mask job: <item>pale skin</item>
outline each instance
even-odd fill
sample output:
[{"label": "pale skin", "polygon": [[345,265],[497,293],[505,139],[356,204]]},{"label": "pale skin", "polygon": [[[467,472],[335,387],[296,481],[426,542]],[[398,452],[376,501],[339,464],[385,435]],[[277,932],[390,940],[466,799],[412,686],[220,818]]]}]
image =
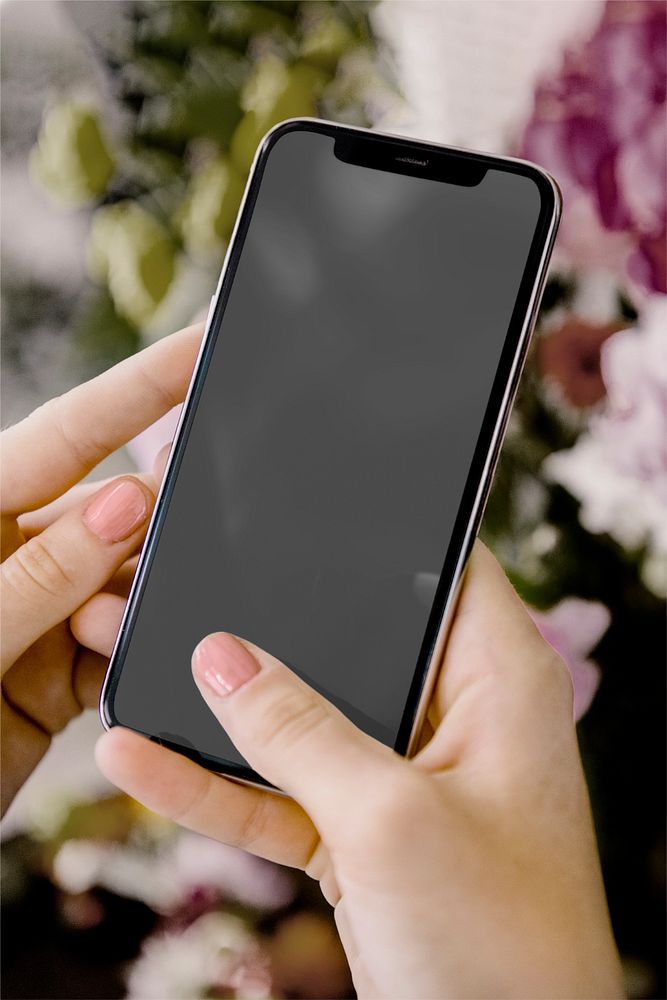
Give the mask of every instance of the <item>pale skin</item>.
[{"label": "pale skin", "polygon": [[[253,767],[291,796],[283,797],[225,779],[120,727],[100,737],[96,759],[107,777],[150,808],[204,834],[309,872],[331,904],[360,998],[615,998],[623,995],[619,964],[609,923],[590,812],[572,718],[572,691],[566,668],[541,637],[492,555],[479,543],[474,547],[439,678],[429,708],[429,723],[420,752],[409,762],[365,735],[275,659],[246,640],[219,633],[202,641],[193,655],[193,674],[205,701]],[[152,475],[121,478],[130,488],[98,485],[75,485],[99,462],[184,397],[200,341],[201,327],[193,327],[165,340],[39,410],[3,434],[2,511],[3,811],[46,751],[52,736],[84,707],[95,705],[156,491],[164,454]]]}]

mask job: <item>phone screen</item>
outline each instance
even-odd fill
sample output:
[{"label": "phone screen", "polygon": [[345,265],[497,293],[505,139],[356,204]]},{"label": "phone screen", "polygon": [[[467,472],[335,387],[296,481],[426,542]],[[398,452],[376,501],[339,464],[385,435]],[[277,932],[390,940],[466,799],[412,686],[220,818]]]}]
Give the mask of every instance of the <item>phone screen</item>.
[{"label": "phone screen", "polygon": [[122,666],[113,695],[113,721],[219,761],[244,763],[196,690],[189,667],[193,649],[208,632],[223,630],[245,637],[282,660],[372,736],[394,747],[432,613],[435,590],[446,556],[542,207],[541,191],[531,175],[485,166],[474,183],[455,183],[348,162],[336,156],[332,135],[297,129],[279,136],[267,157],[225,308],[216,309],[213,349],[154,551],[121,647]]}]

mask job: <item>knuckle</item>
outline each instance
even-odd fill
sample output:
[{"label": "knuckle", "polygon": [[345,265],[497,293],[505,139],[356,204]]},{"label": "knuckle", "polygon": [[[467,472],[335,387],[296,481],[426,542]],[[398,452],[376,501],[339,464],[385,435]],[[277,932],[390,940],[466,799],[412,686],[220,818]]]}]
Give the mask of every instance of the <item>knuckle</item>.
[{"label": "knuckle", "polygon": [[90,435],[90,427],[85,435],[70,430],[67,419],[67,408],[64,395],[53,399],[44,404],[44,409],[50,420],[51,424],[60,436],[66,448],[72,455],[76,464],[82,467],[89,468],[97,464],[104,453],[103,447]]},{"label": "knuckle", "polygon": [[322,893],[329,904],[335,908],[340,901],[342,895],[329,851],[316,831],[309,847],[302,865],[302,869],[308,877],[318,882]]},{"label": "knuckle", "polygon": [[260,737],[263,744],[268,747],[279,745],[293,747],[308,739],[314,731],[327,722],[328,714],[323,704],[308,692],[295,692],[291,691],[272,698],[262,718],[260,728]]},{"label": "knuckle", "polygon": [[144,365],[140,370],[140,376],[143,381],[144,389],[154,397],[158,406],[166,412],[182,401],[168,386],[161,383],[154,375],[148,366]]},{"label": "knuckle", "polygon": [[319,882],[330,867],[331,863],[327,849],[316,831],[308,849],[304,860],[303,869],[307,876]]},{"label": "knuckle", "polygon": [[342,900],[342,894],[334,872],[330,868],[319,881],[320,890],[325,899],[334,910]]},{"label": "knuckle", "polygon": [[72,576],[39,535],[35,536],[22,545],[3,565],[3,576],[6,585],[22,599],[33,599],[36,595],[41,596],[56,597],[71,589],[74,583]]},{"label": "knuckle", "polygon": [[176,823],[188,827],[196,822],[196,818],[210,792],[211,778],[210,773],[195,771],[196,778],[192,783],[188,794],[184,799],[172,804],[168,811],[169,818]]},{"label": "knuckle", "polygon": [[253,847],[261,841],[265,833],[267,824],[269,803],[268,794],[260,793],[253,800],[240,820],[238,829],[233,841],[234,845],[245,850],[252,851]]}]

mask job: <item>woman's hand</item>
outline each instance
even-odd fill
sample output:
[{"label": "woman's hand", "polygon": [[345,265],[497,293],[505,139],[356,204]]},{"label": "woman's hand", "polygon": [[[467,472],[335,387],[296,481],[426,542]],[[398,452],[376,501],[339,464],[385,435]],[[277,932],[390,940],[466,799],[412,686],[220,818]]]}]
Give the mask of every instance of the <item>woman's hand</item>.
[{"label": "woman's hand", "polygon": [[203,330],[199,324],[164,340],[95,379],[50,402],[2,434],[2,554],[1,577],[2,611],[2,813],[47,749],[53,734],[63,728],[82,708],[96,704],[107,658],[79,646],[69,630],[68,617],[84,602],[108,583],[112,589],[125,591],[132,572],[121,569],[141,544],[154,501],[155,478],[124,476],[104,484],[74,485],[102,460],[184,398]]},{"label": "woman's hand", "polygon": [[[607,998],[623,996],[618,961],[609,924],[588,801],[573,726],[571,684],[565,668],[539,634],[492,556],[479,543],[474,550],[430,714],[434,735],[416,758],[408,762],[368,737],[278,661],[246,641],[222,633],[205,638],[193,655],[193,675],[207,704],[252,766],[291,795],[291,800],[225,779],[129,731],[114,729],[98,741],[98,762],[109,778],[151,808],[195,830],[279,862],[303,868],[318,881],[332,905],[359,996],[389,998]],[[73,618],[74,632],[103,655],[109,655],[122,606],[95,598]]]}]

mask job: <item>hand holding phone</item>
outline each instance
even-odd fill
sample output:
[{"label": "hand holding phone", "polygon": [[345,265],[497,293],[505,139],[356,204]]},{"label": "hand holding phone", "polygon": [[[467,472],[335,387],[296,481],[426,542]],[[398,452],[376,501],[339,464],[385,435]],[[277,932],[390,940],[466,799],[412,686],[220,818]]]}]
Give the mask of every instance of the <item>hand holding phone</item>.
[{"label": "hand holding phone", "polygon": [[[304,868],[336,909],[336,921],[359,997],[502,997],[621,998],[623,993],[619,964],[610,928],[572,714],[572,686],[563,663],[541,637],[492,556],[478,543],[473,552],[429,716],[435,731],[428,745],[409,762],[368,736],[272,656],[227,634],[205,638],[193,660],[194,678],[210,712],[252,767],[291,794],[291,799],[225,779],[129,731],[115,728],[98,742],[98,763],[110,779],[150,808],[193,829],[283,864]],[[100,652],[110,651],[115,633],[110,622]]]},{"label": "hand holding phone", "polygon": [[104,483],[78,484],[96,464],[155,421],[185,395],[203,332],[200,324],[169,337],[92,380],[55,399],[2,432],[2,784],[2,814],[49,747],[52,735],[59,732],[84,708],[95,707],[108,661],[75,642],[67,618],[83,605],[93,611],[111,602],[111,618],[101,617],[102,629],[108,620],[116,633],[119,619],[112,613],[125,603],[109,591],[127,592],[128,566],[143,540],[159,482],[150,473],[139,477],[124,476]]},{"label": "hand holding phone", "polygon": [[245,636],[281,660],[369,735],[403,755],[414,752],[454,609],[461,576],[476,533],[532,328],[558,221],[560,201],[555,183],[535,165],[317,121],[293,120],[271,131],[259,150],[211,310],[205,339],[111,662],[101,704],[105,726],[123,725],[228,775],[264,786],[268,780],[249,766],[199,698],[187,664],[201,637],[218,629]]}]

